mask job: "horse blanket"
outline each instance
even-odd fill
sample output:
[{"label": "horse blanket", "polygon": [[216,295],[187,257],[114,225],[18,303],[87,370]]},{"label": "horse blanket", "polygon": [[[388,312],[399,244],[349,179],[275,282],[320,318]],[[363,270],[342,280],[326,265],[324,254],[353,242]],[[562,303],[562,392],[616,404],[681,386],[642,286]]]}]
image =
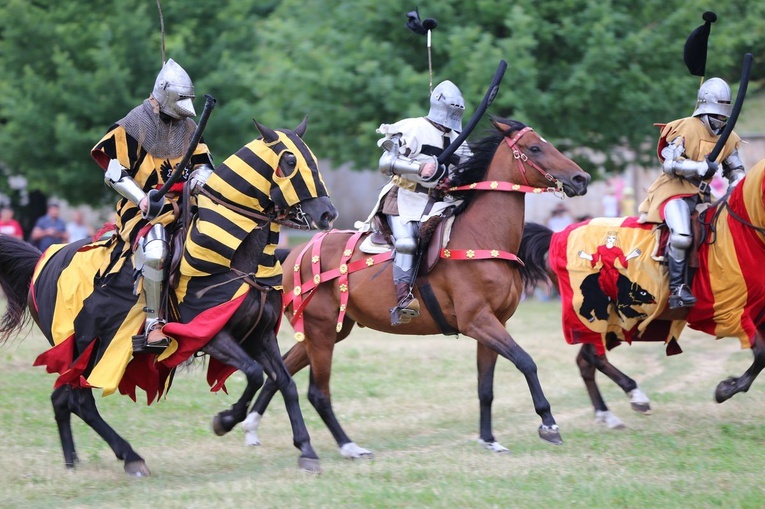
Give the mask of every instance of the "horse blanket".
[{"label": "horse blanket", "polygon": [[552,236],[549,256],[549,262],[559,281],[563,310],[562,316],[565,339],[569,344],[590,343],[596,346],[600,354],[623,341],[629,342],[637,338],[646,341],[662,341],[666,343],[668,354],[680,352],[677,341],[686,322],[680,320],[669,322],[656,319],[666,306],[669,295],[667,276],[660,247],[660,232],[656,224],[641,224],[634,218],[599,218],[572,225]]}]

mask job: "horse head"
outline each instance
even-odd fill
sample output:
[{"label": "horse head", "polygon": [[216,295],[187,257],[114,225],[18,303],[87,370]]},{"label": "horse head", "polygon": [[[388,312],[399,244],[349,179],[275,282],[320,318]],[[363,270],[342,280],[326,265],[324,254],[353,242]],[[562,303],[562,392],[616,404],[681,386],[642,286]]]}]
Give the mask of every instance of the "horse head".
[{"label": "horse head", "polygon": [[[491,121],[494,127],[504,137],[504,143],[500,142],[497,148],[497,168],[489,168],[485,178],[508,181],[512,183],[542,189],[554,188],[570,197],[585,195],[591,176],[572,160],[564,155],[554,146],[529,127],[518,121],[493,118]],[[505,153],[505,157],[498,157]],[[500,172],[505,175],[500,177]],[[508,159],[511,163],[507,164]]]},{"label": "horse head", "polygon": [[307,116],[295,130],[280,129],[273,130],[255,121],[256,126],[262,137],[254,142],[251,147],[255,153],[271,170],[267,192],[277,216],[276,222],[298,229],[318,228],[326,230],[331,228],[338,214],[337,210],[331,201],[319,170],[317,159],[302,138],[306,130]]}]

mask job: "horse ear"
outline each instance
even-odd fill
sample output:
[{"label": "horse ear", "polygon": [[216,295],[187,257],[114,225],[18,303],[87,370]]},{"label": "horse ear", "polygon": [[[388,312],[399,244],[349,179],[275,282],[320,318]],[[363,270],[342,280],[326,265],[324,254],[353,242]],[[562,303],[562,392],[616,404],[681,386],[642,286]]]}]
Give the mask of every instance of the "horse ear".
[{"label": "horse ear", "polygon": [[296,135],[302,139],[302,138],[306,131],[307,127],[307,120],[308,116],[306,115],[300,124],[296,127],[294,131]]},{"label": "horse ear", "polygon": [[496,118],[492,117],[490,120],[494,127],[499,131],[503,133],[509,130],[510,126],[501,122]]},{"label": "horse ear", "polygon": [[269,143],[273,142],[279,139],[278,134],[273,130],[259,123],[254,119],[253,120],[258,130],[261,134],[266,142]]}]

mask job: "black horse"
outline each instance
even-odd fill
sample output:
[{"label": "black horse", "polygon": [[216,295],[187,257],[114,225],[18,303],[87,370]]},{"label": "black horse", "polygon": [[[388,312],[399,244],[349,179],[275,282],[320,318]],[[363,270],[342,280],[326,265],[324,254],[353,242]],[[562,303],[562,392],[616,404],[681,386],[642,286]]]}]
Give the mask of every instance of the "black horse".
[{"label": "black horse", "polygon": [[[247,378],[248,388],[243,400],[249,401],[263,384],[263,372],[278,385],[284,399],[293,432],[293,443],[300,450],[299,467],[314,472],[320,469],[318,457],[312,447],[300,408],[296,387],[281,358],[275,331],[282,309],[282,293],[259,283],[255,277],[264,258],[264,251],[278,236],[278,228],[271,225],[281,222],[288,225],[329,229],[338,214],[324,187],[315,157],[301,139],[306,127],[305,121],[293,131],[283,130],[274,131],[258,124],[262,137],[252,141],[216,169],[199,198],[198,213],[186,238],[194,236],[196,221],[205,214],[246,214],[254,225],[238,245],[226,246],[233,252],[229,272],[220,275],[239,289],[238,306],[223,326],[213,336],[202,339],[201,351],[229,367],[241,370]],[[51,333],[52,311],[38,307],[36,300],[51,298],[45,295],[32,295],[35,284],[45,277],[54,283],[60,278],[59,264],[49,262],[32,278],[41,253],[33,246],[8,236],[0,236],[0,284],[7,298],[7,309],[0,323],[0,342],[4,342],[27,322],[30,315],[53,345],[54,339]],[[71,413],[81,418],[109,444],[118,459],[124,460],[125,473],[139,478],[151,475],[144,459],[134,451],[130,444],[113,430],[99,414],[90,386],[77,380],[65,384],[60,376],[51,398],[67,467],[73,467],[78,460],[70,424]],[[235,179],[237,192],[253,200],[234,204],[217,198],[215,184]],[[49,258],[69,257],[73,260],[88,247],[87,243],[76,243],[65,246]],[[234,419],[241,420],[247,409],[246,405],[240,409],[235,406],[215,418],[218,427]],[[259,160],[258,168],[248,168],[240,164],[235,176],[227,163],[234,158],[238,161]],[[86,379],[98,360],[92,357],[83,369],[82,378]],[[75,351],[71,366],[84,356],[83,351]],[[199,306],[202,299],[192,296],[193,304]],[[149,363],[160,366],[161,356]],[[149,354],[135,354],[135,361]],[[243,280],[250,287],[239,287]],[[247,183],[253,191],[247,194]],[[250,224],[242,218],[239,224]]]}]

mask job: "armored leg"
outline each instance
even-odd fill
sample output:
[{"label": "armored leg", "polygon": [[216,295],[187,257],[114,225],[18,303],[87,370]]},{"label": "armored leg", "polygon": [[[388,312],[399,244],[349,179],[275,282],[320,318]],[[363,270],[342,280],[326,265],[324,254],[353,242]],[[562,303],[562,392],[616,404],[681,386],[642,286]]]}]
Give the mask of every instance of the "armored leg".
[{"label": "armored leg", "polygon": [[670,292],[669,303],[670,309],[675,309],[694,306],[697,300],[691,291],[687,259],[686,254],[692,243],[692,236],[690,224],[690,209],[688,203],[682,199],[674,199],[667,202],[665,209],[665,219],[670,231],[668,254],[668,265]]},{"label": "armored leg", "polygon": [[388,216],[387,219],[395,241],[395,250],[393,272],[393,278],[396,291],[397,305],[391,309],[391,323],[395,325],[408,322],[419,315],[420,306],[418,300],[413,296],[412,291],[415,274],[415,261],[418,242],[419,224],[415,221],[404,221],[398,216]]},{"label": "armored leg", "polygon": [[133,337],[134,351],[162,351],[169,345],[170,341],[162,332],[162,327],[165,323],[160,314],[163,288],[165,279],[165,263],[168,257],[169,249],[164,226],[155,224],[139,242],[136,254],[136,269],[140,270],[143,278],[143,288],[146,304],[146,320],[143,335]]}]

